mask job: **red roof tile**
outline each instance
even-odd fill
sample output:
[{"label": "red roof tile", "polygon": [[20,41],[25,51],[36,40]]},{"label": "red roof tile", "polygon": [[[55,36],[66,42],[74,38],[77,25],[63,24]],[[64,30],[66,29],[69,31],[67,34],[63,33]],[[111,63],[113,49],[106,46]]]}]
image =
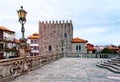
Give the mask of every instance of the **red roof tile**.
[{"label": "red roof tile", "polygon": [[1,26],[0,25],[0,30],[11,32],[15,33],[13,32],[15,31],[12,31],[5,27]]},{"label": "red roof tile", "polygon": [[17,39],[15,39],[15,43],[22,43]]},{"label": "red roof tile", "polygon": [[37,33],[35,33],[29,36],[28,35],[28,39],[39,39],[39,34]]},{"label": "red roof tile", "polygon": [[72,41],[72,43],[87,43],[89,41],[79,38],[73,38]]},{"label": "red roof tile", "polygon": [[112,50],[119,50],[119,48],[117,47],[111,46],[107,47]]},{"label": "red roof tile", "polygon": [[88,51],[96,50],[96,48],[92,47],[87,48]]}]

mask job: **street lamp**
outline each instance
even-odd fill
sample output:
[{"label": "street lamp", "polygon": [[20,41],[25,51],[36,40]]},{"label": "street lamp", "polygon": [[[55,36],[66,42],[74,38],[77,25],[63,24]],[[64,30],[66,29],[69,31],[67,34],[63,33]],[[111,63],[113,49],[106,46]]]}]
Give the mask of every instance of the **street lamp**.
[{"label": "street lamp", "polygon": [[24,34],[25,32],[24,25],[26,22],[26,16],[27,12],[23,9],[23,6],[20,7],[22,8],[17,11],[19,19],[20,24],[22,25],[21,30],[22,34],[22,38],[20,38],[20,43],[21,41],[20,48],[20,57],[23,57],[23,71],[29,70],[28,69],[28,67],[26,63],[26,55],[27,43],[26,44],[27,39],[25,39],[25,35]]},{"label": "street lamp", "polygon": [[[21,30],[22,34],[22,38],[20,38],[21,44],[20,43],[20,48],[25,49],[22,51],[26,51],[25,50],[27,46],[26,40],[27,41],[25,38],[24,33],[25,32],[24,25],[26,22],[26,16],[27,12],[23,9],[23,6],[20,7],[22,8],[17,11],[19,19],[20,24],[22,25]],[[26,56],[26,54],[27,53],[23,52],[19,54],[21,55],[19,56]]]},{"label": "street lamp", "polygon": [[26,22],[26,16],[27,12],[23,9],[23,6],[20,7],[22,8],[18,11],[17,11],[19,19],[20,24],[22,25],[21,29],[22,35],[22,39],[21,37],[20,41],[26,43],[26,40],[24,35],[25,29],[24,30],[24,25]]}]

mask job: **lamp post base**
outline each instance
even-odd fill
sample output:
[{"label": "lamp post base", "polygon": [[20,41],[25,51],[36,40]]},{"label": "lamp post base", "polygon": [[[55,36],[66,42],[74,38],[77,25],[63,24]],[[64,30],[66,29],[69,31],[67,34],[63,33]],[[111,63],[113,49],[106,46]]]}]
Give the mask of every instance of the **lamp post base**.
[{"label": "lamp post base", "polygon": [[27,50],[27,46],[26,39],[20,39],[21,42],[19,52],[20,50],[20,57],[24,58],[23,59],[23,70],[21,71],[25,72],[28,71],[27,58],[26,59]]}]

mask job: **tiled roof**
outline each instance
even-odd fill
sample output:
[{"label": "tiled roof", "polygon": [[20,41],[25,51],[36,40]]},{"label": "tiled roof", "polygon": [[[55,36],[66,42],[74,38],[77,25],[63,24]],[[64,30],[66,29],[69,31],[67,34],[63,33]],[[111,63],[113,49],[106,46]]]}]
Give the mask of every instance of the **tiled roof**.
[{"label": "tiled roof", "polygon": [[89,51],[96,50],[96,48],[92,47],[88,47],[87,50]]},{"label": "tiled roof", "polygon": [[112,50],[119,50],[119,48],[117,47],[111,46],[107,47]]},{"label": "tiled roof", "polygon": [[93,44],[89,43],[87,45],[87,50],[90,51],[96,50],[96,49]]},{"label": "tiled roof", "polygon": [[35,33],[29,36],[28,35],[28,39],[39,39],[39,34],[37,33]]},{"label": "tiled roof", "polygon": [[87,43],[87,46],[91,45],[89,46],[95,46],[93,44],[89,43]]},{"label": "tiled roof", "polygon": [[15,31],[12,31],[5,27],[1,26],[0,25],[0,30],[11,32],[15,33],[13,32]]},{"label": "tiled roof", "polygon": [[17,39],[15,39],[15,43],[22,43]]},{"label": "tiled roof", "polygon": [[87,43],[89,41],[79,38],[73,38],[72,41],[72,43]]}]

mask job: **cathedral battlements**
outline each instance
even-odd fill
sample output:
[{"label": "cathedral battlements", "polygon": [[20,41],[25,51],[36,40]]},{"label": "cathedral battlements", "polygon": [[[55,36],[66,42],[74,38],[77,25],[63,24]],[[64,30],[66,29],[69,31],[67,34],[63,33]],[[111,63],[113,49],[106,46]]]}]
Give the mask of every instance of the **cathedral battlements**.
[{"label": "cathedral battlements", "polygon": [[39,21],[39,23],[44,24],[70,24],[68,23],[72,24],[72,20],[62,20],[64,21],[58,20],[60,21],[56,20],[57,21],[51,20],[53,21],[49,20],[51,21]]}]

